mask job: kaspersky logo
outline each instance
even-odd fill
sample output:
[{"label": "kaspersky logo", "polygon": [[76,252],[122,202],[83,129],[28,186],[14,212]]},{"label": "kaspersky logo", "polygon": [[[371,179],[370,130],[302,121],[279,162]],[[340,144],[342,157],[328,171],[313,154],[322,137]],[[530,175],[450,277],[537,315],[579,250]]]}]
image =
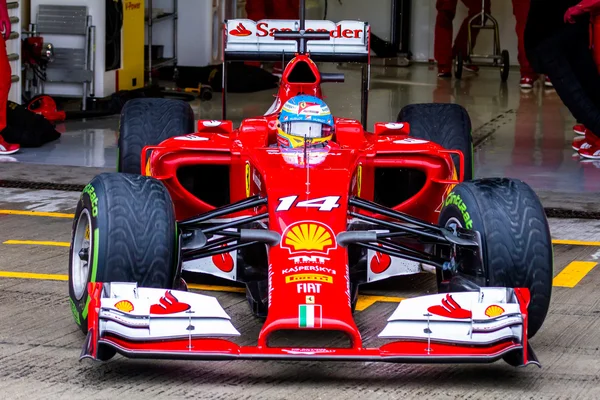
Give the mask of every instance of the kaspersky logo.
[{"label": "kaspersky logo", "polygon": [[234,36],[243,37],[250,36],[253,32],[249,30],[241,23],[239,23],[235,28],[229,31],[230,34]]},{"label": "kaspersky logo", "polygon": [[281,245],[282,248],[287,248],[291,253],[306,252],[328,253],[330,249],[335,248],[336,244],[333,231],[326,225],[316,221],[301,221],[289,226],[284,233]]}]

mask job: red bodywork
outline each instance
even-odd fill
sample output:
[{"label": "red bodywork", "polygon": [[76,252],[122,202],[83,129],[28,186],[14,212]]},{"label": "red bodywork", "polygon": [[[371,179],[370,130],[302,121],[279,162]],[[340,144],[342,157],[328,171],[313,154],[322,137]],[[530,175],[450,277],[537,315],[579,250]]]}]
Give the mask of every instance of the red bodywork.
[{"label": "red bodywork", "polygon": [[[256,195],[269,199],[267,205],[228,216],[250,216],[268,212],[268,228],[281,234],[281,243],[268,249],[268,314],[258,338],[257,346],[240,346],[228,340],[216,339],[198,339],[143,342],[128,341],[108,333],[99,339],[95,335],[102,283],[91,283],[89,289],[92,294],[87,351],[87,355],[96,356],[97,343],[109,344],[130,357],[163,357],[208,359],[312,358],[337,360],[412,361],[493,361],[514,350],[522,350],[524,364],[528,364],[526,333],[523,342],[510,340],[483,346],[432,343],[428,345],[418,341],[396,341],[378,348],[365,348],[352,312],[347,248],[336,244],[336,234],[347,230],[350,218],[348,200],[351,195],[376,202],[375,193],[386,188],[377,188],[376,171],[381,168],[418,170],[425,174],[424,185],[409,198],[390,208],[436,224],[442,203],[452,187],[463,179],[463,157],[460,152],[447,150],[434,143],[410,138],[410,126],[405,123],[377,123],[372,132],[365,132],[360,121],[335,117],[335,137],[326,152],[314,150],[284,154],[276,145],[276,122],[279,110],[288,99],[301,93],[322,97],[320,74],[316,66],[307,56],[299,55],[286,67],[272,114],[244,120],[236,130],[231,121],[199,121],[196,133],[167,140],[159,145],[144,147],[141,167],[144,173],[162,181],[168,189],[174,202],[177,220],[182,221],[215,209],[203,196],[189,191],[177,172],[187,166],[228,166],[229,204]],[[277,330],[319,329],[345,332],[351,340],[351,348],[269,348],[269,336]],[[316,78],[309,83],[292,83],[289,79],[291,71],[303,62]],[[528,290],[515,289],[525,316],[529,298]],[[454,167],[451,154],[457,154],[461,160],[458,172]],[[214,189],[205,186],[206,194]],[[311,165],[306,167],[307,154]],[[386,217],[375,215],[380,220]]]}]

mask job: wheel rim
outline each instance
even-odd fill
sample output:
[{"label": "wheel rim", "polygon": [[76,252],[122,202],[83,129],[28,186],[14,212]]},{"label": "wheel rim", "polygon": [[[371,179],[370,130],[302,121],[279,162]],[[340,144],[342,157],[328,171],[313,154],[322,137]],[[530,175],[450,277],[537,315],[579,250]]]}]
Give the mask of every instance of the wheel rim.
[{"label": "wheel rim", "polygon": [[91,219],[88,210],[85,208],[79,216],[75,230],[71,263],[72,267],[71,271],[73,291],[76,299],[81,300],[85,292],[89,278],[91,259],[90,248],[91,250]]},{"label": "wheel rim", "polygon": [[446,222],[444,227],[447,228],[449,228],[453,230],[455,235],[456,235],[456,228],[463,228],[463,227],[459,220],[455,217],[450,217]]}]

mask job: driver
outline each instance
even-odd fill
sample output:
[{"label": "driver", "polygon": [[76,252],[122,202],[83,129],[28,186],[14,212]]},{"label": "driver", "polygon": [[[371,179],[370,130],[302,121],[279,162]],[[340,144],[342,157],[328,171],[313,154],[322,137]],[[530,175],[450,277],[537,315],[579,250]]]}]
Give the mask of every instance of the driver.
[{"label": "driver", "polygon": [[317,147],[325,147],[332,138],[334,125],[333,118],[329,108],[322,99],[312,96],[304,95],[300,95],[292,98],[286,102],[283,106],[277,122],[277,140],[279,147],[289,149],[300,149],[306,146],[314,148]]}]

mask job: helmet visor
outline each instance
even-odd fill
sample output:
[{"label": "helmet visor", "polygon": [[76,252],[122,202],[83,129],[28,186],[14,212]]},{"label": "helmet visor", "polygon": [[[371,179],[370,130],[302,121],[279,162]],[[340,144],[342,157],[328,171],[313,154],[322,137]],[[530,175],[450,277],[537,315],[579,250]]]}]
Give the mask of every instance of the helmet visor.
[{"label": "helmet visor", "polygon": [[294,122],[287,122],[282,124],[282,129],[285,133],[296,136],[310,138],[321,138],[323,135],[323,124],[316,122],[292,121]]}]

